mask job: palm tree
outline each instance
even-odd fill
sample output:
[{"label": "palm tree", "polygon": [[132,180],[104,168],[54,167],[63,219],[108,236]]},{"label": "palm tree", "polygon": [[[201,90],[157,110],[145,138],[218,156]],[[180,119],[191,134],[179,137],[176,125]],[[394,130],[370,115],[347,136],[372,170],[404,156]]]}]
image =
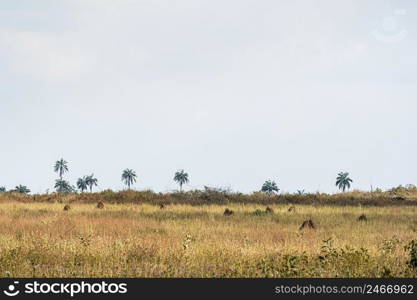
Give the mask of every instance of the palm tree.
[{"label": "palm tree", "polygon": [[86,189],[87,191],[88,186],[87,181],[87,177],[85,176],[83,177],[78,179],[76,185],[77,183],[77,188],[81,190],[81,191],[83,194]]},{"label": "palm tree", "polygon": [[267,180],[267,182],[266,180],[262,186],[261,191],[266,193],[270,195],[276,192],[278,193],[279,189],[275,181]]},{"label": "palm tree", "polygon": [[89,187],[90,191],[91,193],[92,191],[93,186],[97,186],[98,180],[98,179],[94,177],[94,174],[90,175],[85,177],[86,185]]},{"label": "palm tree", "polygon": [[122,182],[129,187],[127,188],[130,189],[130,187],[135,181],[136,183],[136,178],[137,176],[134,170],[130,169],[125,169],[122,174]]},{"label": "palm tree", "polygon": [[74,192],[75,189],[72,187],[68,181],[60,179],[58,179],[55,181],[55,185],[54,187],[57,191],[59,193],[70,193]]},{"label": "palm tree", "polygon": [[297,194],[300,195],[304,195],[305,194],[305,190],[303,189],[301,190],[297,190]]},{"label": "palm tree", "polygon": [[347,172],[340,172],[337,177],[336,180],[336,186],[341,190],[342,190],[344,193],[347,187],[349,189],[351,186],[351,182],[353,182],[354,181],[350,178],[349,177],[349,173]]},{"label": "palm tree", "polygon": [[29,194],[30,192],[30,188],[29,190],[26,186],[20,185],[19,185],[15,187],[15,191],[19,193],[25,194]]},{"label": "palm tree", "polygon": [[172,179],[180,185],[180,192],[182,192],[182,185],[189,182],[188,173],[187,174],[184,170],[180,170],[176,172],[174,178]]},{"label": "palm tree", "polygon": [[65,172],[68,172],[68,162],[63,159],[57,160],[54,166],[54,171],[58,173],[61,180],[62,180],[62,177]]},{"label": "palm tree", "polygon": [[6,192],[6,188],[3,186],[0,187],[0,192]]}]

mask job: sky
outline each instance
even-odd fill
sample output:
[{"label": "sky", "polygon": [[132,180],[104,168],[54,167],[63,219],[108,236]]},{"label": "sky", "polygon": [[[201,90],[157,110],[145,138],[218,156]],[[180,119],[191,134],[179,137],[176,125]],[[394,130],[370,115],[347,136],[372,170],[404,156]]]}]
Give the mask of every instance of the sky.
[{"label": "sky", "polygon": [[14,0],[0,2],[0,185],[10,189],[19,184],[27,185],[35,194],[52,190],[57,175],[53,170],[53,163],[61,157],[68,161],[70,170],[64,177],[74,185],[77,178],[93,173],[99,180],[98,190],[123,188],[120,175],[125,168],[135,169],[139,177],[133,188],[167,192],[178,188],[172,179],[176,170],[183,169],[189,173],[190,182],[184,189],[199,189],[205,186],[229,188],[234,191],[249,192],[259,190],[264,180],[275,180],[282,193],[304,189],[308,192],[336,192],[335,179],[340,171],[350,172],[354,189],[369,190],[371,186],[385,189],[402,184],[417,184],[417,31],[417,1],[410,1],[254,0]]}]

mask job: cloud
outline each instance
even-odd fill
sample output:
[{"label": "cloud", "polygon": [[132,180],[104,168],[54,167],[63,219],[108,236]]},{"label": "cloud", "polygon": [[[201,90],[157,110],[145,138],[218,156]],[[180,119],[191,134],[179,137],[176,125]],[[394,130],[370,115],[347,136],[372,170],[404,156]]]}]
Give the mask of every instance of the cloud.
[{"label": "cloud", "polygon": [[[79,0],[68,2],[63,29],[54,32],[50,30],[27,31],[9,30],[0,32],[0,44],[5,50],[7,62],[12,70],[46,80],[67,80],[80,78],[82,82],[87,74],[96,81],[105,80],[112,82],[119,79],[158,80],[197,76],[212,77],[230,73],[232,77],[251,76],[266,78],[301,80],[310,74],[329,70],[344,63],[348,58],[361,53],[351,50],[347,56],[345,49],[353,46],[340,44],[334,28],[337,23],[333,14],[322,19],[322,12],[333,8],[331,1],[321,1],[317,6],[304,2],[285,3],[278,5],[268,0],[259,4],[254,1],[233,1],[222,6],[210,1],[188,1]],[[351,6],[343,2],[343,16],[350,15],[354,12]],[[329,19],[335,22],[329,27]]]},{"label": "cloud", "polygon": [[69,80],[78,77],[92,69],[95,60],[88,53],[88,49],[85,49],[78,39],[75,33],[58,33],[25,31],[3,31],[0,31],[0,46],[10,68],[19,73],[29,74],[38,79],[57,80]]},{"label": "cloud", "polygon": [[[52,156],[63,156],[86,168],[85,172],[96,171],[103,185],[112,186],[119,181],[117,170],[131,165],[144,173],[142,185],[159,189],[171,184],[171,170],[193,167],[193,185],[233,183],[234,187],[247,191],[253,189],[267,177],[278,178],[286,189],[296,189],[301,181],[306,189],[315,190],[318,184],[330,183],[320,188],[333,189],[333,182],[328,181],[333,172],[343,168],[365,177],[369,174],[395,174],[395,182],[407,179],[411,174],[392,161],[391,148],[402,146],[401,152],[396,149],[399,159],[411,159],[417,145],[409,135],[416,126],[412,114],[415,110],[415,43],[409,38],[394,44],[379,43],[370,32],[381,20],[380,2],[366,5],[359,1],[305,1],[241,0],[237,1],[195,0],[78,0],[58,1],[42,2],[44,7],[21,5],[2,13],[10,17],[0,19],[0,64],[7,66],[0,70],[0,76],[7,82],[1,86],[4,96],[0,117],[10,149],[1,162],[9,171],[7,181],[21,180],[18,170],[32,162],[46,169]],[[38,177],[32,174],[34,186]],[[411,24],[406,29],[411,33]]]}]

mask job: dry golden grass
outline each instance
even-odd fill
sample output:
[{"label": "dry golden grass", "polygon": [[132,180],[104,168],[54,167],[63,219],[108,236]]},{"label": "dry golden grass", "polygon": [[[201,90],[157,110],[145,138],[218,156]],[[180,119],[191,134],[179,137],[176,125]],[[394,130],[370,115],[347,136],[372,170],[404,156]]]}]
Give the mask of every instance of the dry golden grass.
[{"label": "dry golden grass", "polygon": [[[0,207],[0,277],[7,277],[325,277],[380,277],[385,276],[416,277],[417,271],[406,264],[411,255],[403,247],[417,237],[417,210],[416,206],[402,207],[304,206],[299,204],[294,212],[288,212],[289,205],[269,205],[274,213],[265,213],[266,206],[237,204],[197,206],[185,205],[168,205],[162,211],[158,205],[142,204],[105,204],[103,209],[96,209],[96,204],[71,204],[71,210],[63,211],[64,203],[39,203],[1,202]],[[311,219],[315,223],[316,230],[298,230],[303,221]],[[235,212],[232,216],[223,216],[226,206]],[[368,221],[358,222],[356,218],[365,213]]]}]

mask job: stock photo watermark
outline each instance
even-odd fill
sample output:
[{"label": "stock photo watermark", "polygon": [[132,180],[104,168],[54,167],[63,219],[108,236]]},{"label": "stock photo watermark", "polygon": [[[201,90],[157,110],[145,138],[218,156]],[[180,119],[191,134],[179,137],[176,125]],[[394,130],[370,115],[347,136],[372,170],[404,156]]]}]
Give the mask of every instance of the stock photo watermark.
[{"label": "stock photo watermark", "polygon": [[52,283],[34,281],[19,285],[19,281],[14,281],[13,283],[8,285],[6,289],[2,290],[5,296],[14,297],[22,293],[27,295],[34,294],[61,294],[73,297],[78,294],[127,294],[127,283],[108,283],[104,281],[97,283],[91,283],[82,281],[75,283],[60,283],[56,282]]},{"label": "stock photo watermark", "polygon": [[396,9],[393,14],[382,19],[382,23],[380,27],[371,31],[371,33],[375,39],[381,42],[386,43],[394,43],[399,42],[405,39],[408,35],[408,31],[402,27],[399,23],[400,23],[400,18],[406,15],[407,11],[404,9]]}]

